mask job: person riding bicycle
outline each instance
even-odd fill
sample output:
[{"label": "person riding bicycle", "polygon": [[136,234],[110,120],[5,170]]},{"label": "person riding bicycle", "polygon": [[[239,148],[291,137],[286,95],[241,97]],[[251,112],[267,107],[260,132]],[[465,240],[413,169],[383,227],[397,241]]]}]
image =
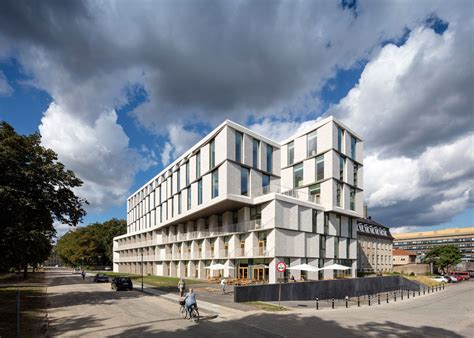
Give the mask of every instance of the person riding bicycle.
[{"label": "person riding bicycle", "polygon": [[190,288],[189,291],[184,298],[186,310],[190,315],[193,304],[196,308],[197,307],[196,298],[192,288]]}]

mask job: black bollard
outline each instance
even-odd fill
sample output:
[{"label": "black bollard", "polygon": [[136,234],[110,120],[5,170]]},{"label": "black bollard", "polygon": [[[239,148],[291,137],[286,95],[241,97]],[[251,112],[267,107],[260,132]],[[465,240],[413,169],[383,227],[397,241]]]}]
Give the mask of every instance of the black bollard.
[{"label": "black bollard", "polygon": [[332,299],[332,309],[334,309],[334,303],[335,299],[333,297]]},{"label": "black bollard", "polygon": [[403,300],[403,288],[401,291],[401,300]]},{"label": "black bollard", "polygon": [[428,295],[430,292],[430,287],[428,286],[427,290],[428,288]]},{"label": "black bollard", "polygon": [[394,302],[396,302],[396,294],[397,294],[395,290],[394,295]]},{"label": "black bollard", "polygon": [[319,310],[319,299],[320,298],[316,297],[316,310]]},{"label": "black bollard", "polygon": [[349,298],[347,295],[345,298],[346,306],[346,308],[348,308],[348,304]]},{"label": "black bollard", "polygon": [[407,297],[409,300],[410,296],[410,292],[411,291],[407,290]]},{"label": "black bollard", "polygon": [[380,294],[376,295],[378,296],[378,305],[380,305]]},{"label": "black bollard", "polygon": [[413,298],[415,298],[415,290],[413,290]]},{"label": "black bollard", "polygon": [[421,285],[418,290],[418,295],[421,296]]},{"label": "black bollard", "polygon": [[357,296],[357,304],[359,308],[360,306],[360,296]]},{"label": "black bollard", "polygon": [[371,306],[371,298],[369,294],[368,297],[368,305]]},{"label": "black bollard", "polygon": [[443,291],[445,287],[445,286],[443,283]]},{"label": "black bollard", "polygon": [[389,303],[389,294],[387,291],[386,296],[386,303]]}]

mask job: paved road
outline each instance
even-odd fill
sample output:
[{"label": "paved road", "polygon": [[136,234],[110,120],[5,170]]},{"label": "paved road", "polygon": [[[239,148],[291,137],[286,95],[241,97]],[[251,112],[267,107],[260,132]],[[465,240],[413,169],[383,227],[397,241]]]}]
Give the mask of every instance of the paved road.
[{"label": "paved road", "polygon": [[159,297],[142,294],[138,291],[126,292],[111,291],[109,284],[95,284],[68,273],[50,272],[48,276],[52,334],[60,336],[101,337],[117,336],[130,337],[138,336],[183,337],[346,337],[354,336],[359,337],[373,336],[382,337],[426,337],[430,336],[449,337],[473,337],[474,329],[474,282],[465,282],[448,288],[442,292],[414,299],[372,307],[315,311],[311,309],[281,313],[250,312],[233,316],[215,317],[209,315],[197,324],[178,318],[177,305]]}]

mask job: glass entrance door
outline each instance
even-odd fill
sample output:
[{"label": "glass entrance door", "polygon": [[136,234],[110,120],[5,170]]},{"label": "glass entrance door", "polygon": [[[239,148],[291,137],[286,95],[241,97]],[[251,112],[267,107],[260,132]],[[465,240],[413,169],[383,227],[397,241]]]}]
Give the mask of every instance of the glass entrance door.
[{"label": "glass entrance door", "polygon": [[242,279],[248,279],[248,267],[239,267],[239,277],[237,278]]},{"label": "glass entrance door", "polygon": [[258,268],[253,268],[253,278],[258,281],[264,281],[265,279],[265,269],[260,267],[256,267]]}]

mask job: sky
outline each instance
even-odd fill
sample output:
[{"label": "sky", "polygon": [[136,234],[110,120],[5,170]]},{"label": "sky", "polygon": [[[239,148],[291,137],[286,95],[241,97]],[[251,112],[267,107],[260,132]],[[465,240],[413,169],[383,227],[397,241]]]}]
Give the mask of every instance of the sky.
[{"label": "sky", "polygon": [[[22,134],[41,133],[43,145],[53,149],[65,165],[85,182],[76,192],[90,202],[83,224],[126,216],[126,197],[225,119],[231,119],[278,141],[284,139],[315,120],[334,114],[364,138],[364,197],[373,218],[397,232],[473,226],[474,140],[473,100],[474,96],[474,2],[470,1],[282,1],[58,1],[3,0],[0,4],[0,117]],[[68,228],[57,223],[58,234],[64,233]]]}]

